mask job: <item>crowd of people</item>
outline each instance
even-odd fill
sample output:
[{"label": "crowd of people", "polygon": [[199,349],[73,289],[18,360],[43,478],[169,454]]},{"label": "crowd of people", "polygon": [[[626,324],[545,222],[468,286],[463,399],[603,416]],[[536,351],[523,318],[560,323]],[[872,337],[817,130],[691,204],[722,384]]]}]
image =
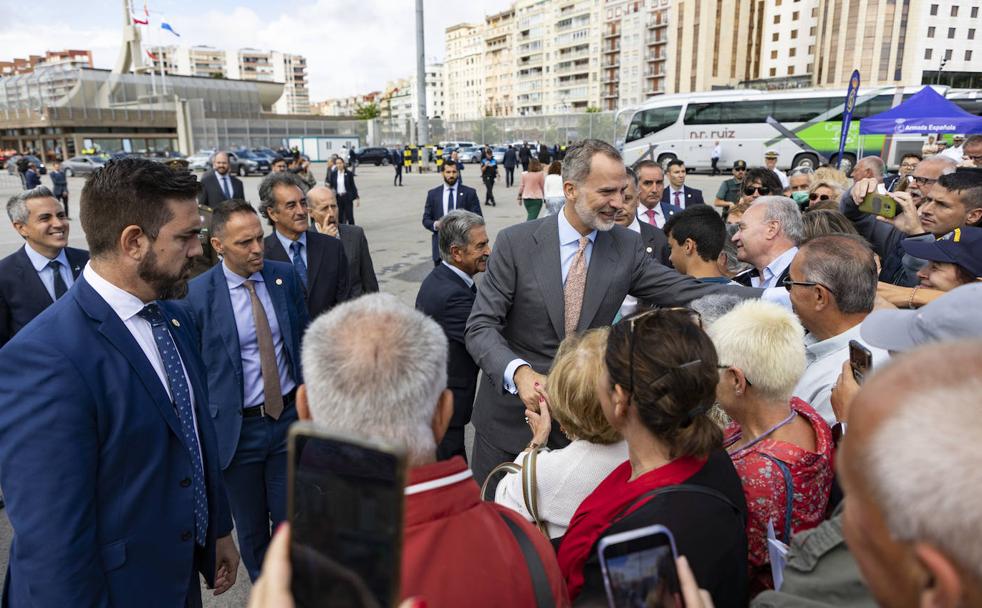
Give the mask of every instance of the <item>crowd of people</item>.
[{"label": "crowd of people", "polygon": [[[685,160],[627,166],[614,146],[587,139],[563,150],[563,159],[505,159],[528,219],[489,237],[478,192],[462,184],[457,162],[441,164],[442,184],[426,193],[422,224],[431,233],[432,267],[411,308],[379,290],[364,230],[353,224],[358,195],[353,173],[339,157],[320,186],[302,163],[264,177],[254,206],[219,153],[205,178],[146,159],[114,159],[86,180],[78,208],[89,251],[68,247],[68,210],[51,189],[37,185],[10,198],[6,212],[26,245],[0,262],[0,482],[14,534],[4,594],[10,605],[201,605],[200,576],[219,595],[235,584],[240,558],[253,585],[253,607],[292,606],[286,436],[291,423],[305,419],[340,436],[383,441],[404,451],[408,461],[399,589],[407,605],[604,605],[607,592],[598,547],[617,534],[659,524],[674,537],[682,596],[687,606],[890,605],[974,606],[982,597],[982,558],[973,539],[982,524],[971,503],[982,418],[974,413],[982,376],[982,329],[973,319],[982,301],[982,156],[965,153],[974,167],[945,156],[905,156],[895,177],[876,156],[863,157],[847,176],[830,166],[778,172],[774,153],[758,168],[737,160],[710,205],[687,181]],[[963,142],[966,151],[982,148],[982,136]],[[474,427],[473,449],[466,448],[466,425]]]}]

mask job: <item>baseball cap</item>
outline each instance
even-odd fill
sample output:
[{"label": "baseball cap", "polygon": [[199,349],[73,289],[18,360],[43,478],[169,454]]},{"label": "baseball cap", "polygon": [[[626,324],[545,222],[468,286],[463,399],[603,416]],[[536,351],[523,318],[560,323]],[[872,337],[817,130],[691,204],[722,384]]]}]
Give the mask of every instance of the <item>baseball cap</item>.
[{"label": "baseball cap", "polygon": [[778,153],[774,150],[768,150],[765,154],[765,158],[776,158],[778,157]]},{"label": "baseball cap", "polygon": [[747,165],[745,161],[741,160],[736,160],[733,165],[733,169],[746,169]]},{"label": "baseball cap", "polygon": [[970,227],[955,228],[955,230],[935,241],[914,241],[907,239],[901,242],[903,249],[911,256],[929,261],[951,263],[962,267],[974,277],[982,277],[982,228]]},{"label": "baseball cap", "polygon": [[891,351],[906,351],[925,344],[953,340],[982,337],[982,324],[977,322],[978,311],[982,305],[982,283],[972,283],[952,290],[917,310],[875,310],[865,318],[860,327],[860,334],[863,341],[872,346]]}]

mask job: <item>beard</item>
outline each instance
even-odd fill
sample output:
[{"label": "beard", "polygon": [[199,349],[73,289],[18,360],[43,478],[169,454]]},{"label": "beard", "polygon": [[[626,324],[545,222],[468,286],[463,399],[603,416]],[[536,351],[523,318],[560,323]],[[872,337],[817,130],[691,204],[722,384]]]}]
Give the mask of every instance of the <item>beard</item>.
[{"label": "beard", "polygon": [[157,299],[162,300],[180,299],[187,295],[188,283],[193,260],[189,258],[178,275],[169,275],[159,268],[155,252],[151,249],[147,256],[140,262],[137,268],[138,276],[153,289]]},{"label": "beard", "polygon": [[600,218],[599,214],[593,211],[587,206],[585,193],[579,195],[574,204],[574,211],[582,222],[590,228],[603,232],[612,230],[616,223],[616,219],[609,222]]}]

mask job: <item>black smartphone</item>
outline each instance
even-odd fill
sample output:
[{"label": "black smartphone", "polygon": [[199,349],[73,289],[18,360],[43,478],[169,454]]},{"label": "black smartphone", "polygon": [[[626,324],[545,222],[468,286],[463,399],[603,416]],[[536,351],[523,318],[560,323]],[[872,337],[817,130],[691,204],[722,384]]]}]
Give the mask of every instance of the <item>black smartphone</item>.
[{"label": "black smartphone", "polygon": [[850,365],[853,376],[857,383],[862,384],[865,377],[872,366],[872,352],[856,340],[849,340],[849,347]]},{"label": "black smartphone", "polygon": [[398,605],[399,594],[406,459],[404,453],[378,443],[331,435],[308,423],[297,423],[291,427],[289,435],[289,489],[288,508],[291,530],[292,593],[297,607],[304,608],[389,608]]},{"label": "black smartphone", "polygon": [[668,529],[660,525],[653,525],[602,538],[598,544],[598,552],[609,608],[631,608],[638,606],[669,608],[685,608],[676,567],[677,553],[673,536]]}]

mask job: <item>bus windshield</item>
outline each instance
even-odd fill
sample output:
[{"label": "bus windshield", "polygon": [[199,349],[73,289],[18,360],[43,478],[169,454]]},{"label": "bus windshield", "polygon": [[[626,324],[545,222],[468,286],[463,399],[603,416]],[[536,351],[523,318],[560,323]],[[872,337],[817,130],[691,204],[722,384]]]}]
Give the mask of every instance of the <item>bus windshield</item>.
[{"label": "bus windshield", "polygon": [[681,106],[670,106],[666,107],[654,108],[640,111],[635,114],[628,128],[625,141],[629,142],[637,140],[662,130],[676,123],[682,108]]}]

